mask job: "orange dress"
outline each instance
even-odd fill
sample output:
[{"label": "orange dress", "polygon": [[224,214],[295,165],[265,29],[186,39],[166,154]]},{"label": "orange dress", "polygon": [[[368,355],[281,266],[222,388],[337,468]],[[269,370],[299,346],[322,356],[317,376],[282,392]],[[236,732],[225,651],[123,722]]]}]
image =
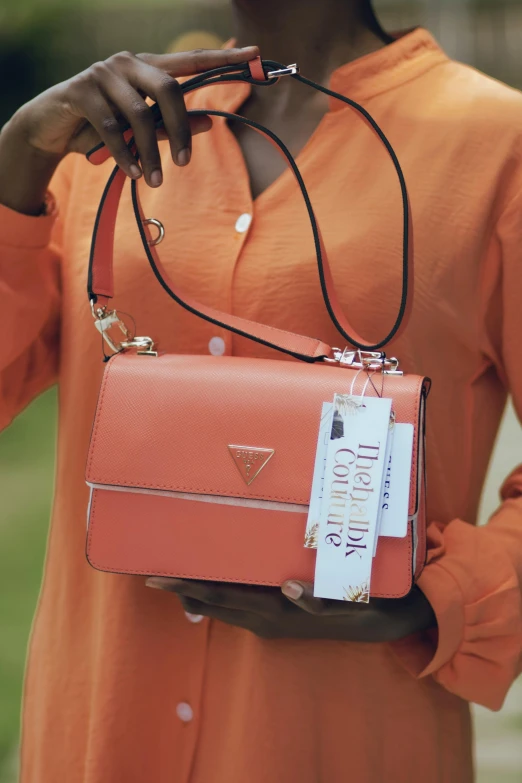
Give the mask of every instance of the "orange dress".
[{"label": "orange dress", "polygon": [[[362,102],[386,131],[404,168],[412,200],[416,254],[416,301],[408,330],[390,349],[408,370],[433,377],[428,409],[429,562],[419,583],[438,615],[439,633],[420,634],[391,645],[261,639],[244,630],[185,614],[175,596],[146,588],[144,578],[101,574],[89,568],[84,555],[87,490],[83,479],[92,419],[102,372],[100,337],[94,330],[86,294],[86,268],[96,208],[112,163],[94,169],[81,156],[69,156],[51,185],[58,207],[53,215],[35,218],[0,209],[1,372],[1,417],[4,427],[39,391],[59,383],[59,440],[56,490],[44,581],[30,647],[23,712],[22,783],[271,783],[275,781],[381,783],[469,783],[472,779],[469,700],[498,710],[519,669],[522,643],[522,466],[505,480],[500,508],[485,528],[474,527],[482,484],[508,392],[522,414],[522,94],[446,57],[426,30],[415,30],[385,48],[340,68],[332,75],[332,88]],[[164,221],[167,237],[159,249],[171,276],[199,300],[242,316],[336,343],[340,342],[322,302],[310,232],[291,172],[286,172],[253,202],[241,150],[226,124],[216,120],[214,130],[195,139],[193,161],[186,170],[173,170],[165,147],[166,185],[155,191],[143,188],[146,214]],[[396,312],[400,290],[401,210],[398,186],[391,163],[366,125],[349,108],[335,101],[298,159],[325,236],[341,301],[362,333],[382,335]],[[270,349],[229,334],[187,313],[165,296],[143,257],[127,191],[117,231],[116,306],[135,315],[139,330],[159,338],[164,351],[272,357]],[[248,96],[248,84],[206,87],[188,99],[193,107],[237,110]]]}]

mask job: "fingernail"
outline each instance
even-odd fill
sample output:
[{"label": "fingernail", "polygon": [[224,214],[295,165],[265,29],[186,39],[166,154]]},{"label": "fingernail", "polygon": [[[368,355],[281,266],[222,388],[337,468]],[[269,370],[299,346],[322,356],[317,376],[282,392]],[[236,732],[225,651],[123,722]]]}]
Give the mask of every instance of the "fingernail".
[{"label": "fingernail", "polygon": [[190,161],[191,157],[191,153],[190,149],[186,147],[179,151],[176,158],[176,162],[178,166],[182,167],[187,165]]},{"label": "fingernail", "polygon": [[161,170],[156,169],[152,172],[150,176],[150,182],[151,186],[155,188],[161,186],[161,185],[163,181],[163,176]]},{"label": "fingernail", "polygon": [[303,595],[304,589],[300,584],[296,582],[291,581],[283,584],[282,589],[282,593],[289,598],[296,600],[300,599]]},{"label": "fingernail", "polygon": [[137,179],[141,177],[142,173],[139,167],[135,164],[131,164],[130,169],[129,168],[132,177]]},{"label": "fingernail", "polygon": [[146,586],[152,588],[158,589],[162,589],[162,586],[160,582],[159,582],[154,578],[150,578],[146,580]]}]

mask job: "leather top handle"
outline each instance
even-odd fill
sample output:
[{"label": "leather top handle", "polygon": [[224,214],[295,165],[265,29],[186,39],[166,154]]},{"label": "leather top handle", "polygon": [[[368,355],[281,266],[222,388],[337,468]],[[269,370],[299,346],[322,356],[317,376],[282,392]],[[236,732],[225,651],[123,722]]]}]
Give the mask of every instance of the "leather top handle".
[{"label": "leather top handle", "polygon": [[[262,134],[277,147],[294,173],[304,199],[312,228],[322,292],[327,309],[336,327],[350,345],[364,351],[378,351],[402,332],[408,321],[413,298],[413,284],[409,283],[413,275],[413,252],[411,214],[407,189],[403,173],[393,148],[376,122],[362,106],[347,98],[307,79],[293,72],[292,77],[349,105],[358,111],[377,134],[390,155],[399,179],[403,206],[403,267],[401,300],[397,317],[389,333],[383,340],[374,343],[364,340],[353,328],[346,318],[338,301],[323,241],[306,187],[296,162],[287,147],[272,131],[253,121],[235,114],[214,110],[189,111],[189,115],[198,116],[205,115],[223,117],[241,122]],[[139,200],[137,183],[133,180],[131,184],[134,210],[145,252],[156,277],[166,292],[187,310],[221,327],[306,361],[319,361],[331,355],[331,348],[321,341],[246,320],[203,305],[180,291],[169,278],[152,245]],[[119,203],[126,176],[117,165],[111,174],[100,203],[94,229],[89,270],[88,292],[91,300],[103,304],[113,296],[113,270],[114,232]],[[181,85],[185,93],[208,84],[230,81],[244,81],[263,86],[275,83],[276,79],[263,81],[259,78],[261,73],[287,71],[285,67],[277,63],[258,60],[240,67],[225,67],[201,74]],[[110,154],[101,143],[87,154],[92,163],[102,163]],[[138,156],[129,128],[126,132],[126,139],[137,160]],[[159,108],[155,105],[151,108],[161,123]]]}]

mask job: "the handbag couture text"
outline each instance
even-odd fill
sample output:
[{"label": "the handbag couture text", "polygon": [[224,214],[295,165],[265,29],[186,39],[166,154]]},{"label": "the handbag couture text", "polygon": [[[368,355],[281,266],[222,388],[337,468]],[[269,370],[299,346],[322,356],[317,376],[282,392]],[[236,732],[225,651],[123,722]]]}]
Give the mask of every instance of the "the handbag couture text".
[{"label": "the handbag couture text", "polygon": [[332,402],[323,405],[305,542],[305,546],[317,549],[314,594],[318,597],[360,602],[369,602],[373,560],[384,519],[388,535],[406,535],[413,440],[413,425],[395,425],[391,399],[337,394]]}]

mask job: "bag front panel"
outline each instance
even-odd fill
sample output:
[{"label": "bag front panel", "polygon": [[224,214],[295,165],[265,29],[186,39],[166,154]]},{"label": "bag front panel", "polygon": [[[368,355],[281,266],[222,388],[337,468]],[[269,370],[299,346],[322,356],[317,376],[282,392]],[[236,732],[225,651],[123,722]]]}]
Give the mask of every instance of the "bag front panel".
[{"label": "bag front panel", "polygon": [[[87,547],[87,557],[93,568],[114,573],[153,575],[270,586],[280,586],[287,578],[313,582],[314,578],[316,551],[304,548],[303,539],[306,522],[306,507],[302,512],[205,502],[168,496],[159,492],[140,492],[95,488],[91,498]],[[372,575],[371,596],[376,597],[399,598],[410,592],[413,580],[413,532],[411,523],[406,538],[380,538]],[[425,557],[417,547],[417,556]],[[423,514],[418,524],[425,524]]]},{"label": "bag front panel", "polygon": [[[316,552],[303,546],[321,407],[337,393],[361,392],[366,380],[351,369],[281,361],[165,355],[155,358],[125,354],[112,358],[104,375],[89,453],[87,481],[92,486],[87,547],[88,561],[98,570],[120,573],[169,576],[278,586],[289,577],[313,582]],[[423,433],[423,378],[376,376],[375,387],[368,384],[365,394],[375,396],[377,390],[393,398],[397,420],[414,424],[415,432],[410,501],[410,526],[406,538],[380,538],[374,565],[371,594],[375,597],[400,597],[407,594],[423,566],[425,554],[424,471],[419,469],[419,432]],[[228,449],[230,445],[273,450],[273,455],[251,484],[246,483]]]},{"label": "bag front panel", "polygon": [[[375,376],[374,385],[366,383],[366,375],[349,369],[326,365],[309,365],[301,362],[200,356],[163,355],[156,358],[122,354],[111,359],[105,371],[92,436],[87,467],[87,482],[94,484],[266,500],[307,505],[309,501],[322,405],[337,393],[361,393],[366,384],[366,396],[377,396],[377,392],[393,398],[397,422],[413,423],[415,429],[409,514],[414,514],[417,507],[417,467],[419,456],[419,419],[424,378],[416,376]],[[229,446],[274,451],[273,456],[253,482],[246,484],[229,451]]]}]

